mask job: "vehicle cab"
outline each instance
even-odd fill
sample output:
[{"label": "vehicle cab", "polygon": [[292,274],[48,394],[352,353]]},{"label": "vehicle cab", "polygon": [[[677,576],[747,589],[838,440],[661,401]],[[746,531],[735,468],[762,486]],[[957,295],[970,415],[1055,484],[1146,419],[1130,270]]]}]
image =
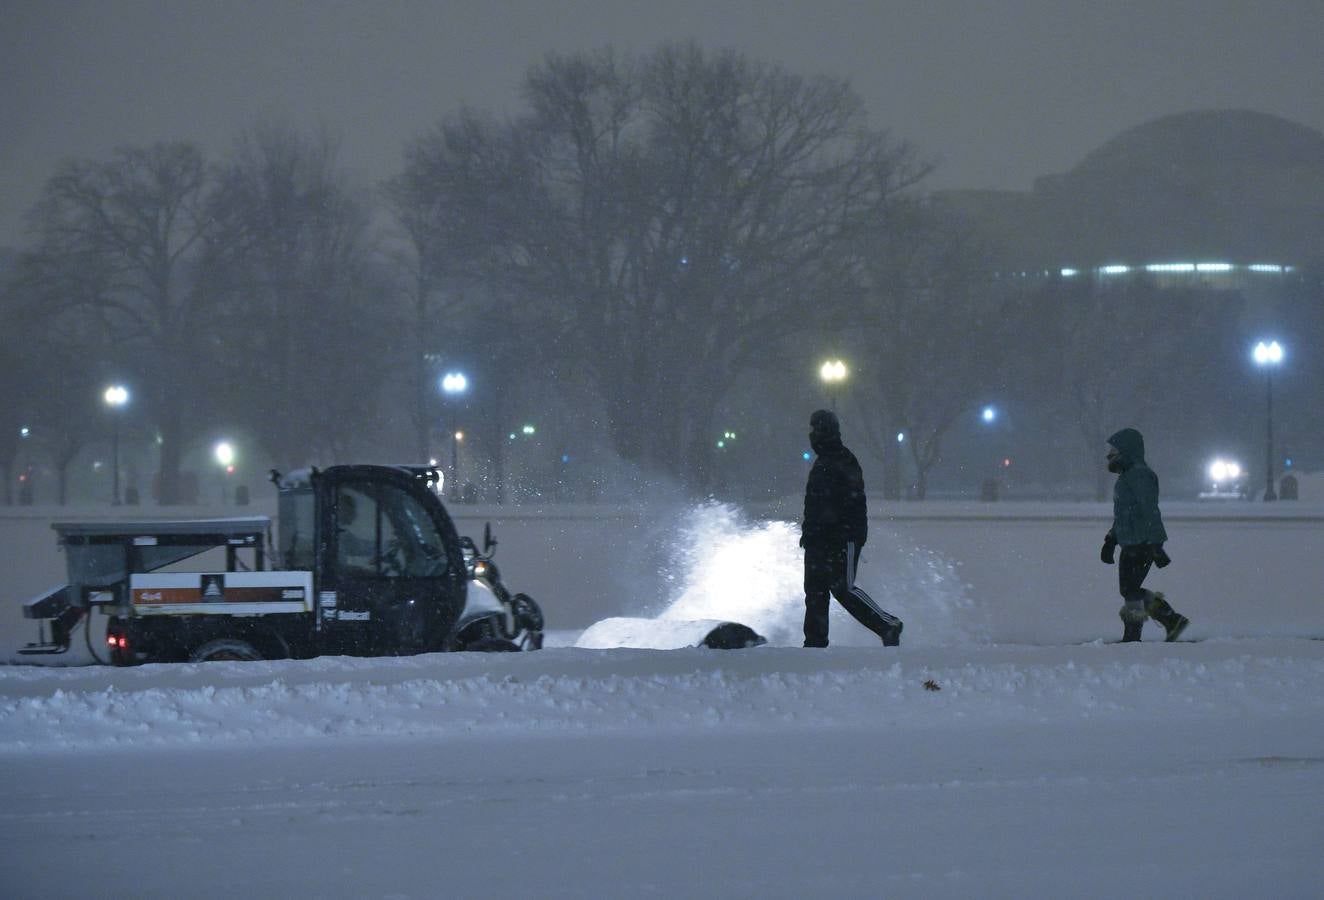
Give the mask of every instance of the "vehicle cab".
[{"label": "vehicle cab", "polygon": [[377,655],[446,649],[445,642],[465,606],[468,580],[460,538],[437,493],[442,479],[431,467],[349,465],[298,470],[283,476],[273,473],[279,492],[279,527],[277,555],[281,568],[313,572],[318,651]]}]

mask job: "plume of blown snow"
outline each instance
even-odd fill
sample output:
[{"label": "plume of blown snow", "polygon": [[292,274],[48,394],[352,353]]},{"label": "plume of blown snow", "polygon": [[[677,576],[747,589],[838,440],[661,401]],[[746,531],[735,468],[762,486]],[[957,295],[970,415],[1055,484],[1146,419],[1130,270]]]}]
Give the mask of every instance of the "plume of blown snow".
[{"label": "plume of blown snow", "polygon": [[[690,509],[678,532],[664,578],[674,586],[672,598],[658,618],[673,620],[729,620],[749,625],[775,645],[796,645],[802,641],[803,611],[803,551],[798,547],[799,525],[785,521],[751,521],[732,505],[711,501]],[[857,582],[881,607],[906,621],[905,645],[946,645],[986,642],[987,629],[966,585],[960,578],[953,563],[938,553],[902,540],[894,531],[874,526],[874,537],[862,553]],[[879,641],[833,601],[830,614],[833,645],[876,645]]]}]

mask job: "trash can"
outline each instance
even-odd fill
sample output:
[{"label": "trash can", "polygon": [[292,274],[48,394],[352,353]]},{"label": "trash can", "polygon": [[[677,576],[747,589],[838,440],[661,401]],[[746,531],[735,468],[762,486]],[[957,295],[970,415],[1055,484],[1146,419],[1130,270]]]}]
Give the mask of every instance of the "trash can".
[{"label": "trash can", "polygon": [[1293,475],[1286,475],[1281,480],[1278,495],[1280,500],[1299,500],[1299,487],[1297,478]]}]

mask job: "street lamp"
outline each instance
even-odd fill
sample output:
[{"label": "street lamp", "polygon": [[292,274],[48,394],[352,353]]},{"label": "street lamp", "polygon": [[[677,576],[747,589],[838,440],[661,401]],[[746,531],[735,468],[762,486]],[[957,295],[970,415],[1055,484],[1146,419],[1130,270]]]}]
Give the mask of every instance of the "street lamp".
[{"label": "street lamp", "polygon": [[233,464],[235,456],[234,450],[232,445],[224,440],[216,444],[214,450],[214,455],[219,465],[225,469],[228,473],[233,471]]},{"label": "street lamp", "polygon": [[111,410],[112,428],[112,505],[120,505],[121,501],[120,497],[119,474],[120,470],[119,459],[119,427],[120,411],[127,403],[130,397],[128,389],[121,385],[113,385],[105,389],[103,397],[104,401]]},{"label": "street lamp", "polygon": [[848,374],[847,368],[844,362],[838,359],[825,361],[820,368],[820,377],[828,387],[832,411],[836,411],[836,386],[845,380]]},{"label": "street lamp", "polygon": [[991,406],[985,406],[981,412],[981,418],[984,423],[991,424],[997,419],[997,411],[995,407]]},{"label": "street lamp", "polygon": [[[451,499],[458,499],[459,493],[458,464],[458,450],[459,442],[462,438],[462,433],[456,429],[458,416],[457,411],[453,410],[451,426],[452,435],[451,482]],[[445,374],[441,380],[441,389],[453,401],[467,391],[468,383],[467,377],[462,372],[454,371]]]},{"label": "street lamp", "polygon": [[1264,501],[1273,501],[1278,500],[1274,485],[1274,463],[1272,406],[1273,394],[1273,369],[1282,362],[1284,355],[1283,347],[1276,340],[1267,343],[1263,341],[1257,343],[1253,352],[1254,361],[1266,372],[1266,486]]}]

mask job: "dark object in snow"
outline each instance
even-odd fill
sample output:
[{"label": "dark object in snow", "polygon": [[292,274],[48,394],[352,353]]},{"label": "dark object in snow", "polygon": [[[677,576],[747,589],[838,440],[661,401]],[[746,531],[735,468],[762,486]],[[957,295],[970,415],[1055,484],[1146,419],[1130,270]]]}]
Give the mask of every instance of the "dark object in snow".
[{"label": "dark object in snow", "polygon": [[661,650],[692,648],[727,649],[739,649],[762,646],[767,640],[745,624],[721,620],[685,620],[662,618],[613,617],[596,622],[581,634],[574,646],[586,649],[606,649],[627,648]]},{"label": "dark object in snow", "polygon": [[725,622],[712,629],[700,644],[710,649],[741,649],[759,646],[766,643],[766,639],[759,635],[748,626],[733,622]]},{"label": "dark object in snow", "polygon": [[939,691],[942,689],[934,679],[928,679],[923,682],[923,686],[925,690],[933,692]]}]

